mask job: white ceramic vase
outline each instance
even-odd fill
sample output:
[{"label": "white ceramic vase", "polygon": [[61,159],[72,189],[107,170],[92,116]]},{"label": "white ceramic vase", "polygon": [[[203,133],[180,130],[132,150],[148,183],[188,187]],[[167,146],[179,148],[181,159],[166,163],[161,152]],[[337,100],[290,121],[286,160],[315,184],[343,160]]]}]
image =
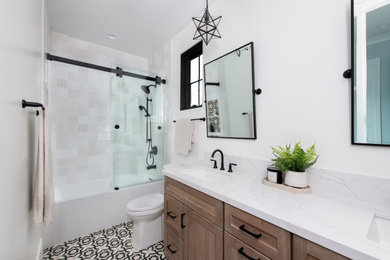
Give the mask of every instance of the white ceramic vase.
[{"label": "white ceramic vase", "polygon": [[288,185],[289,186],[300,188],[304,188],[308,186],[307,175],[307,173],[305,172],[301,172],[287,171],[285,175],[284,184]]}]

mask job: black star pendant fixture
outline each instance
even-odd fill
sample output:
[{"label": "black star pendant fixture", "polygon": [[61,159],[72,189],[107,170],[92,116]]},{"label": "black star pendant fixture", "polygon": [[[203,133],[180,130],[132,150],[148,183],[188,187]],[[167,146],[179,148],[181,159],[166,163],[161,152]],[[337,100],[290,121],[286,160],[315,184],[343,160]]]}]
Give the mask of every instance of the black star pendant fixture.
[{"label": "black star pendant fixture", "polygon": [[221,20],[222,16],[215,17],[215,18],[210,15],[208,8],[208,0],[206,0],[206,6],[205,11],[202,17],[193,17],[192,19],[197,29],[194,35],[193,39],[195,40],[199,38],[202,38],[206,45],[207,46],[211,40],[211,39],[216,38],[221,38],[221,36],[217,28]]}]

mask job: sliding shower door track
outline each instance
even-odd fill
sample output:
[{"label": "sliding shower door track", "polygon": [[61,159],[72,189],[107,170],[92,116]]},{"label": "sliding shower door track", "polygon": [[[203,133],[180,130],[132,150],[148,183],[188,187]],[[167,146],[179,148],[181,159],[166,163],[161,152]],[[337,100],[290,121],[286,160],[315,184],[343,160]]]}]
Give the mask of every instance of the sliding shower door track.
[{"label": "sliding shower door track", "polygon": [[123,69],[119,67],[113,68],[106,67],[94,64],[76,60],[66,58],[49,54],[47,52],[46,57],[47,60],[60,62],[73,65],[87,68],[116,74],[117,77],[129,76],[130,77],[141,79],[145,80],[152,81],[159,85],[162,84],[166,84],[166,80],[158,76],[154,77],[147,76],[130,72],[126,71],[123,71]]}]

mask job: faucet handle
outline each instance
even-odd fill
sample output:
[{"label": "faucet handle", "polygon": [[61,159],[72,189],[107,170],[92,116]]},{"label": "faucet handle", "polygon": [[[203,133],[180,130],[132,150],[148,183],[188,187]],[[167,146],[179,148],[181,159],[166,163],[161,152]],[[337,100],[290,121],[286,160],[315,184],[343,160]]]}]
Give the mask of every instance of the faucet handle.
[{"label": "faucet handle", "polygon": [[214,166],[213,167],[214,169],[218,168],[217,165],[217,161],[215,159],[211,159],[209,160],[214,162]]},{"label": "faucet handle", "polygon": [[229,163],[229,167],[228,172],[233,172],[232,167],[233,166],[237,166],[237,164],[235,163]]}]

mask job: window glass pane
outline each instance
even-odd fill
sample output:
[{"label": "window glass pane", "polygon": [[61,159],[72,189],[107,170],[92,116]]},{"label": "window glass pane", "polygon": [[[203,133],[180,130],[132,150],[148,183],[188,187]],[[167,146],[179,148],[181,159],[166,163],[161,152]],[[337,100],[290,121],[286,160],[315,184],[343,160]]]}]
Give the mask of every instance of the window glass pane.
[{"label": "window glass pane", "polygon": [[198,80],[199,74],[199,57],[194,58],[196,59],[191,60],[190,65],[190,82],[193,82]]},{"label": "window glass pane", "polygon": [[203,64],[204,66],[203,61],[203,55],[200,55],[200,79],[203,79],[204,78],[203,74],[204,76],[204,69]]},{"label": "window glass pane", "polygon": [[191,87],[191,100],[190,105],[191,107],[195,106],[199,106],[199,104],[198,100],[199,94],[198,89],[199,91],[199,86],[198,82],[191,84],[190,89]]}]

